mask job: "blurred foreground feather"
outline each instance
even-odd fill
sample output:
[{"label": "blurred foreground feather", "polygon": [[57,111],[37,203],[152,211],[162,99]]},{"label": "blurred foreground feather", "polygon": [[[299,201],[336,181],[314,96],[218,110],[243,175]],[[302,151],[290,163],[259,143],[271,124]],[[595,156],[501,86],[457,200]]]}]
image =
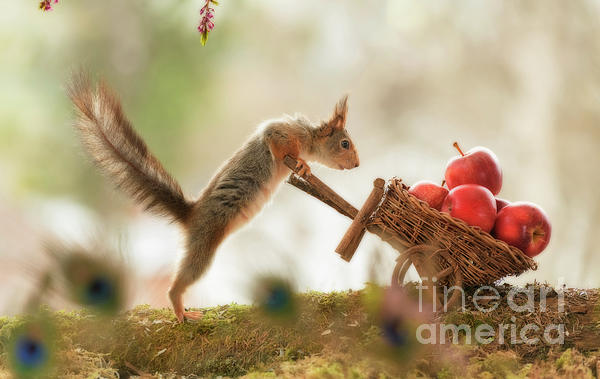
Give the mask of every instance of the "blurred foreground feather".
[{"label": "blurred foreground feather", "polygon": [[116,315],[124,306],[126,295],[126,274],[125,263],[112,251],[99,243],[90,248],[56,242],[52,242],[47,249],[47,253],[52,259],[49,268],[41,274],[36,288],[31,295],[26,304],[25,310],[30,313],[49,300],[50,295],[55,295],[62,299],[68,300],[97,314],[108,316]]},{"label": "blurred foreground feather", "polygon": [[254,285],[254,298],[259,307],[268,317],[283,321],[290,321],[296,319],[298,315],[298,306],[296,296],[289,281],[278,277],[264,277],[257,280]]},{"label": "blurred foreground feather", "polygon": [[120,310],[123,304],[123,276],[119,269],[99,260],[97,258],[80,253],[73,253],[65,257],[60,263],[62,269],[62,273],[68,287],[68,290],[73,300],[77,303],[98,311],[102,313],[115,314]]},{"label": "blurred foreground feather", "polygon": [[7,355],[10,366],[15,377],[20,378],[34,378],[51,376],[55,367],[55,359],[56,341],[55,328],[50,319],[46,310],[41,311],[29,317],[10,334],[7,345]]},{"label": "blurred foreground feather", "polygon": [[363,293],[363,304],[372,318],[379,325],[381,332],[381,338],[374,346],[372,352],[381,357],[389,359],[399,365],[404,365],[420,351],[423,346],[419,344],[416,338],[417,327],[421,324],[429,322],[433,319],[433,314],[428,307],[420,307],[414,296],[402,287],[389,287],[383,288],[369,283]]}]

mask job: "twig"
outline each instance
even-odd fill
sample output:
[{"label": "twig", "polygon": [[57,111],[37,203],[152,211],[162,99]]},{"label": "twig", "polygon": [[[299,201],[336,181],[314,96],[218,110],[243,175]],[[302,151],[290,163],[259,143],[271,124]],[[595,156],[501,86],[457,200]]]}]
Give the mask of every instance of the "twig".
[{"label": "twig", "polygon": [[128,361],[125,361],[124,363],[126,367],[133,371],[136,374],[141,377],[152,377],[152,375],[137,368],[132,364]]}]

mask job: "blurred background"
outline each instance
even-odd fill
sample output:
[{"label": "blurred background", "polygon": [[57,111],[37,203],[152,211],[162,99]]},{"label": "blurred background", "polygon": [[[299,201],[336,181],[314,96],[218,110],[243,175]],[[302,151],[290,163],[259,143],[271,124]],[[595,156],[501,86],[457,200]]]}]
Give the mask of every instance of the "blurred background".
[{"label": "blurred background", "polygon": [[[131,304],[167,305],[165,294],[183,243],[178,227],[146,213],[120,193],[91,166],[71,129],[73,114],[63,86],[72,71],[83,67],[109,82],[122,97],[126,113],[154,152],[190,196],[199,192],[214,172],[245,140],[262,120],[300,111],[315,121],[329,116],[338,97],[349,92],[348,128],[360,152],[361,167],[345,173],[315,166],[312,171],[355,206],[360,206],[371,190],[374,177],[402,177],[408,184],[425,178],[441,183],[446,161],[456,154],[451,143],[458,140],[465,150],[481,144],[495,151],[504,169],[503,199],[533,201],[545,208],[553,224],[552,240],[546,251],[536,258],[540,269],[507,281],[514,283],[537,281],[555,284],[563,277],[568,286],[600,286],[600,195],[600,1],[428,1],[391,0],[378,2],[297,0],[223,1],[216,7],[215,28],[203,48],[196,30],[200,0],[171,1],[113,0],[60,1],[52,12],[42,13],[34,0],[4,2],[0,14],[0,277],[0,313],[18,313],[27,296],[36,291],[36,279],[49,265],[43,246],[50,238],[86,244],[96,240],[112,247],[129,272]],[[373,235],[367,235],[351,263],[344,262],[333,252],[350,221],[292,186],[283,184],[269,206],[250,224],[224,242],[208,274],[187,292],[186,305],[198,306],[251,301],[250,286],[258,275],[277,274],[291,277],[298,289],[328,291],[362,287],[367,280],[387,285],[398,253]]]}]

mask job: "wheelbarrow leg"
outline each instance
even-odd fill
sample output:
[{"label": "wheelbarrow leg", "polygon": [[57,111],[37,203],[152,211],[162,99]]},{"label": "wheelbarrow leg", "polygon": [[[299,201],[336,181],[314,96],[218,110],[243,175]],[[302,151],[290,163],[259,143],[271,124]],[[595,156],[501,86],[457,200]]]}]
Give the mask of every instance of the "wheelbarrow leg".
[{"label": "wheelbarrow leg", "polygon": [[[431,299],[435,311],[445,311],[452,308],[459,299],[462,292],[462,275],[456,264],[450,257],[445,250],[427,245],[417,245],[404,251],[398,258],[392,277],[392,286],[402,286],[406,274],[411,265],[414,265],[416,270],[423,282],[423,287],[426,299]],[[454,273],[455,281],[451,287],[456,287],[447,303],[445,301],[444,287],[440,285],[441,280]],[[451,266],[439,271],[436,269],[434,259],[437,255],[441,255]]]}]

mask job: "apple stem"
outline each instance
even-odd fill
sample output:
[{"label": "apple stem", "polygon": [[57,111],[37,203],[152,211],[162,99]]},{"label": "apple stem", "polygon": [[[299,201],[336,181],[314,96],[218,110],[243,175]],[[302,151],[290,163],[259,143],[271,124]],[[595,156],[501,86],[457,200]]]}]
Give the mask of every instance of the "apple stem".
[{"label": "apple stem", "polygon": [[462,156],[464,156],[465,155],[461,149],[458,144],[458,142],[454,142],[453,145],[458,151],[461,155]]},{"label": "apple stem", "polygon": [[443,188],[446,183],[446,180],[444,179],[441,184],[441,188],[442,186]]}]

